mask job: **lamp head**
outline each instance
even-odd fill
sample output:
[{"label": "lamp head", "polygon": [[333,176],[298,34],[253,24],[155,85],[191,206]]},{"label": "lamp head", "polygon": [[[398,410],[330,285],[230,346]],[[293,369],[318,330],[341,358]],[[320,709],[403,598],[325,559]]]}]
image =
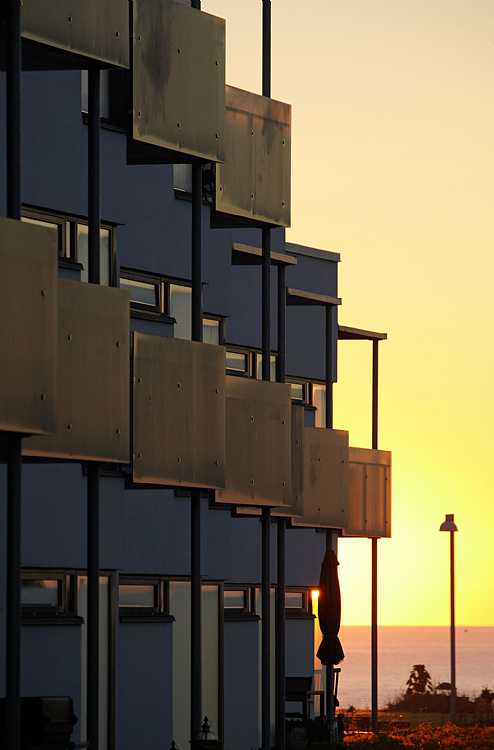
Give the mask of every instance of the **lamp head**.
[{"label": "lamp head", "polygon": [[458,528],[454,520],[454,514],[446,514],[445,520],[441,525],[439,530],[446,532],[457,532]]}]

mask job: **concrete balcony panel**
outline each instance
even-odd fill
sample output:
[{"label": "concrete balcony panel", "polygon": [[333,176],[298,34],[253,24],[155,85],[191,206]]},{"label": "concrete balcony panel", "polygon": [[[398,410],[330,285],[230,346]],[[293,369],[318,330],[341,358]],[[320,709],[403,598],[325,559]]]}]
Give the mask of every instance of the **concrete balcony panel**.
[{"label": "concrete balcony panel", "polygon": [[135,483],[206,488],[225,487],[225,351],[223,347],[178,339],[134,333],[133,360],[134,373],[133,408],[133,477]]},{"label": "concrete balcony panel", "polygon": [[196,160],[215,162],[223,160],[224,138],[225,87],[225,24],[224,20],[171,0],[134,0],[132,4],[133,23],[132,88],[132,133],[128,143],[128,160],[133,164],[184,162]]},{"label": "concrete balcony panel", "polygon": [[57,411],[56,433],[52,436],[25,440],[24,455],[63,459],[129,463],[129,304],[128,293],[123,290],[66,280],[59,280],[59,301]]},{"label": "concrete balcony panel", "polygon": [[348,517],[344,536],[369,537],[391,537],[391,452],[350,447],[349,454],[349,470],[350,478],[348,512]]},{"label": "concrete balcony panel", "polygon": [[291,402],[289,385],[254,380],[238,377],[226,377],[226,489],[216,492],[216,502],[234,505],[255,506],[285,506],[291,502]]},{"label": "concrete balcony panel", "polygon": [[130,55],[129,42],[129,13],[127,0],[22,0],[22,9],[23,69],[79,69],[95,66],[103,68],[111,67],[128,68]]},{"label": "concrete balcony panel", "polygon": [[225,149],[224,163],[217,165],[215,177],[213,224],[217,226],[244,226],[261,224],[286,227],[290,225],[291,187],[291,106],[268,98],[232,87],[226,86]]},{"label": "concrete balcony panel", "polygon": [[0,388],[0,431],[28,434],[49,434],[55,430],[57,335],[58,304],[57,294],[58,257],[56,239],[50,229],[9,219],[0,219],[0,323],[1,345]]},{"label": "concrete balcony panel", "polygon": [[348,464],[349,436],[347,431],[310,427],[304,427],[304,408],[293,406],[293,416],[292,448],[293,454],[293,493],[294,497],[292,525],[316,528],[329,528],[342,529],[346,527],[348,511],[349,468]]}]

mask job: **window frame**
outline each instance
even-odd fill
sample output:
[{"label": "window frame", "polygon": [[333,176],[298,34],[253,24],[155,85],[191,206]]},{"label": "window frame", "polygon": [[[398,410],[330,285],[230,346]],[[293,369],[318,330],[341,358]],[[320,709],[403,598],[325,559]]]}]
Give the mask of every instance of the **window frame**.
[{"label": "window frame", "polygon": [[299,404],[306,405],[310,405],[310,389],[311,383],[305,380],[294,378],[287,378],[286,383],[290,385],[301,385],[303,389],[303,398],[299,399],[295,398],[291,395],[292,402]]},{"label": "window frame", "polygon": [[[138,620],[163,617],[168,615],[168,588],[163,578],[159,577],[134,576],[120,575],[117,588],[117,607],[120,619],[134,619]],[[124,585],[131,586],[147,586],[152,585],[154,589],[154,603],[152,607],[144,606],[125,606],[120,604],[120,586]]]},{"label": "window frame", "polygon": [[[225,619],[236,619],[240,617],[249,617],[254,614],[254,599],[251,586],[243,584],[238,585],[232,584],[224,584],[223,591],[223,607]],[[244,604],[242,607],[227,607],[226,604],[225,595],[228,591],[239,592],[243,592]]]},{"label": "window frame", "polygon": [[[239,347],[226,345],[225,356],[225,371],[227,375],[238,377],[252,378],[252,351],[247,348],[243,348]],[[230,352],[234,354],[240,354],[245,356],[246,368],[244,371],[226,367],[226,358]]]},{"label": "window frame", "polygon": [[[287,586],[285,590],[285,618],[302,618],[304,619],[313,617],[310,590],[304,587]],[[289,593],[302,594],[302,607],[287,607],[287,594],[291,594]]]},{"label": "window frame", "polygon": [[[72,572],[55,570],[25,570],[23,569],[21,573],[21,615],[23,620],[31,621],[40,621],[45,622],[49,620],[72,620],[76,617],[75,594],[74,590],[75,578]],[[57,593],[57,606],[38,604],[30,604],[22,602],[22,589],[25,581],[43,581],[45,580],[58,582]]]}]

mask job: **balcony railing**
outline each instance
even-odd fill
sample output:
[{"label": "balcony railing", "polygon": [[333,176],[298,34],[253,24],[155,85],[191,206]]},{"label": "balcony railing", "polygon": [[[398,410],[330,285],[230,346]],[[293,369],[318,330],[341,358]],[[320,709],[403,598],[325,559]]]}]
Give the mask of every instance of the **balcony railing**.
[{"label": "balcony railing", "polygon": [[109,462],[129,463],[129,306],[128,293],[123,290],[66,280],[58,280],[58,331],[56,432],[50,437],[35,437],[25,440],[23,446],[24,455],[75,460],[93,460]]},{"label": "balcony railing", "polygon": [[57,303],[57,288],[58,258],[55,238],[49,229],[8,219],[0,219],[0,319],[2,362],[0,369],[0,431],[28,434],[48,434],[55,429],[56,383],[56,353],[58,308]]},{"label": "balcony railing", "polygon": [[226,488],[216,493],[216,502],[234,505],[259,506],[283,506],[291,503],[291,405],[289,385],[244,379],[239,377],[226,377]]},{"label": "balcony railing", "polygon": [[215,200],[213,223],[228,226],[263,223],[275,226],[290,226],[291,183],[290,179],[291,159],[291,106],[274,100],[227,85],[226,96],[224,163],[216,165],[214,196]]},{"label": "balcony railing", "polygon": [[133,22],[132,83],[132,132],[128,144],[128,158],[131,163],[183,163],[193,159],[214,162],[223,160],[225,93],[225,24],[224,20],[172,0],[135,0],[132,4]]},{"label": "balcony railing", "polygon": [[386,451],[350,447],[349,455],[349,471],[350,475],[349,492],[348,519],[344,534],[348,536],[371,537],[391,537],[391,453]]},{"label": "balcony railing", "polygon": [[224,372],[225,352],[223,347],[178,339],[133,333],[133,478],[136,483],[209,488],[225,487],[225,376]]},{"label": "balcony railing", "polygon": [[88,66],[129,68],[129,16],[127,0],[55,0],[22,0],[22,11],[23,69],[64,69],[71,68],[80,69]]}]

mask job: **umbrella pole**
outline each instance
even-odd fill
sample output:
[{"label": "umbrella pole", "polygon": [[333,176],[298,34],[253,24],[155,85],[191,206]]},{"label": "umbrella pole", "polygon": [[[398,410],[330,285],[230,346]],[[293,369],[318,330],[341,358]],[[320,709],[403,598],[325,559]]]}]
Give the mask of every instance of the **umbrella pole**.
[{"label": "umbrella pole", "polygon": [[[327,722],[330,740],[330,747],[336,744],[335,715],[335,706],[334,683],[335,670],[334,665],[327,664],[326,667],[326,694],[327,716]],[[337,556],[338,548],[338,535],[336,531],[332,530],[327,530],[326,535],[326,551],[333,551]]]},{"label": "umbrella pole", "polygon": [[[373,731],[377,731],[378,727],[378,538],[372,538],[371,543],[371,723]],[[379,341],[374,339],[372,353],[372,449],[378,450],[378,404],[379,368]]]}]

